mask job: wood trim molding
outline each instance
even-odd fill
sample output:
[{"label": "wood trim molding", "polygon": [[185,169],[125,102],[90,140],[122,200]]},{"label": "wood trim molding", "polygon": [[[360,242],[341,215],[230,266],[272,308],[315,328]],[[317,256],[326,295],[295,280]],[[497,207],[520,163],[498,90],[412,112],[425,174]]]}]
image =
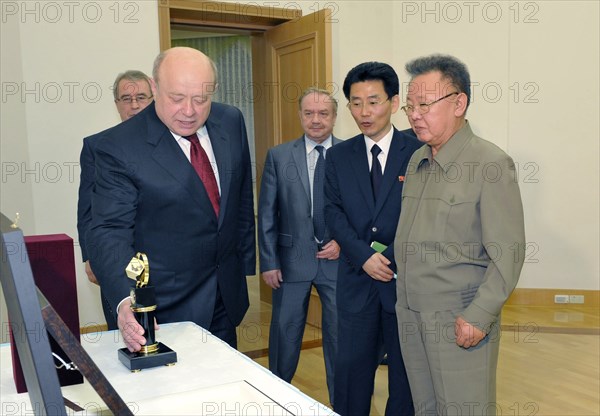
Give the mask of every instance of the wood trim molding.
[{"label": "wood trim molding", "polygon": [[92,324],[94,325],[83,326],[85,327],[80,327],[80,334],[86,334],[98,332],[103,332],[108,330],[108,326],[105,324]]},{"label": "wood trim molding", "polygon": [[250,21],[253,19],[268,19],[276,23],[269,26],[274,26],[284,22],[297,19],[302,16],[302,10],[293,3],[289,3],[287,7],[262,6],[256,3],[243,3],[225,2],[209,0],[160,0],[167,2],[169,7],[173,9],[186,10],[201,12],[208,16],[216,15],[225,16],[230,16],[236,18],[241,17],[245,20]]},{"label": "wood trim molding", "polygon": [[[600,305],[600,290],[594,290],[560,289],[538,289],[516,288],[508,299],[505,305],[517,305],[544,306],[548,307],[553,306],[568,307],[572,306],[581,307],[593,307],[598,308]],[[584,295],[584,304],[558,304],[554,302],[554,295]]]},{"label": "wood trim molding", "polygon": [[170,17],[170,13],[169,0],[159,0],[158,5],[158,18],[159,40],[159,47],[161,52],[166,50],[171,47],[171,40]]},{"label": "wood trim molding", "polygon": [[[505,304],[508,305],[516,305],[539,306],[551,307],[552,306],[564,308],[575,307],[579,308],[583,307],[600,308],[600,291],[596,290],[555,289],[536,289],[516,288]],[[313,288],[310,298],[309,309],[310,311],[307,323],[315,327],[320,328],[321,324],[321,304],[317,292]],[[554,304],[554,296],[554,295],[584,295],[585,300],[584,304]],[[86,326],[81,328],[81,334],[85,334],[107,330],[107,326],[103,324]]]},{"label": "wood trim molding", "polygon": [[287,7],[282,7],[261,6],[255,3],[249,4],[213,1],[183,0],[158,0],[159,43],[161,52],[171,47],[171,24],[181,24],[193,26],[203,26],[212,30],[224,29],[231,30],[246,30],[251,32],[262,33],[283,23],[296,20],[302,16],[302,10],[291,4]]}]

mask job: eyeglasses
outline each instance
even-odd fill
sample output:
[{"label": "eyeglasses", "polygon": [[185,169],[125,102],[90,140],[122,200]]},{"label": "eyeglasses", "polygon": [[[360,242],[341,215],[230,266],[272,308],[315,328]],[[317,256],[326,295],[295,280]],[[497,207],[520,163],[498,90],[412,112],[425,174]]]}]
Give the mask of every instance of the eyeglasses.
[{"label": "eyeglasses", "polygon": [[411,105],[406,105],[400,108],[406,113],[407,116],[410,116],[416,109],[419,114],[425,114],[429,112],[431,106],[451,96],[461,94],[458,92],[452,92],[436,100],[429,103],[419,103],[416,107]]},{"label": "eyeglasses", "polygon": [[144,104],[153,98],[153,96],[147,96],[144,94],[139,94],[135,96],[127,95],[123,96],[118,99],[117,100],[129,105],[133,103],[133,101],[135,101],[139,104]]},{"label": "eyeglasses", "polygon": [[376,98],[370,99],[365,103],[359,100],[352,101],[347,103],[347,107],[352,111],[357,111],[363,108],[363,107],[367,107],[369,109],[373,109],[381,105],[390,100],[390,97],[386,98],[388,99],[383,100]]}]

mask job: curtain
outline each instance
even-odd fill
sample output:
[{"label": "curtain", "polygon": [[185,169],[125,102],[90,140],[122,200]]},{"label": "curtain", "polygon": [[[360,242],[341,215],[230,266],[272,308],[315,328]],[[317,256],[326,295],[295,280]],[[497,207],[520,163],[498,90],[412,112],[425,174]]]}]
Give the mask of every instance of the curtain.
[{"label": "curtain", "polygon": [[253,166],[255,166],[254,121],[253,102],[252,65],[252,55],[251,40],[249,36],[220,36],[213,37],[186,39],[172,39],[172,46],[187,46],[201,51],[211,58],[216,64],[218,73],[218,88],[213,100],[215,101],[235,106],[241,110],[244,116],[248,133],[250,152]]}]

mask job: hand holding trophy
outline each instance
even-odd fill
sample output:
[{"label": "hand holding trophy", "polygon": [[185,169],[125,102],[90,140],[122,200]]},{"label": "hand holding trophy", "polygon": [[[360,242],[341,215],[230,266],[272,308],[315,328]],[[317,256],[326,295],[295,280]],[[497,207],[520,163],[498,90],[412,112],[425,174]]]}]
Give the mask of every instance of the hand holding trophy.
[{"label": "hand holding trophy", "polygon": [[164,365],[174,365],[177,361],[177,356],[175,352],[163,344],[156,341],[154,321],[155,313],[157,307],[154,287],[149,285],[150,274],[148,258],[144,253],[138,252],[131,260],[125,270],[127,277],[137,282],[134,289],[133,287],[130,294],[132,301],[131,308],[139,324],[143,327],[146,340],[146,345],[142,346],[141,350],[137,352],[131,352],[126,348],[120,349],[118,353],[119,359],[126,367],[132,371],[139,371],[143,369]]}]

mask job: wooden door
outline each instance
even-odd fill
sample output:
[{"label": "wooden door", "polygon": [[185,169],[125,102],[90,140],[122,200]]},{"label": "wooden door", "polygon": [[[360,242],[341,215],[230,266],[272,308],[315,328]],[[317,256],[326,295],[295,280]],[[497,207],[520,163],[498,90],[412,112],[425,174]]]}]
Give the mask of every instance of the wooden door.
[{"label": "wooden door", "polygon": [[[332,12],[327,8],[303,17],[301,10],[294,8],[263,7],[254,4],[247,8],[243,4],[213,1],[189,0],[158,0],[158,10],[160,49],[164,50],[172,46],[170,30],[172,24],[226,33],[247,34],[252,36],[252,59],[253,81],[251,86],[254,104],[254,121],[256,168],[256,191],[258,196],[263,166],[267,150],[276,145],[299,137],[302,133],[297,111],[297,100],[304,89],[311,86],[332,89],[331,26]],[[270,288],[263,284],[261,279],[261,299],[270,303],[271,295]]]}]

